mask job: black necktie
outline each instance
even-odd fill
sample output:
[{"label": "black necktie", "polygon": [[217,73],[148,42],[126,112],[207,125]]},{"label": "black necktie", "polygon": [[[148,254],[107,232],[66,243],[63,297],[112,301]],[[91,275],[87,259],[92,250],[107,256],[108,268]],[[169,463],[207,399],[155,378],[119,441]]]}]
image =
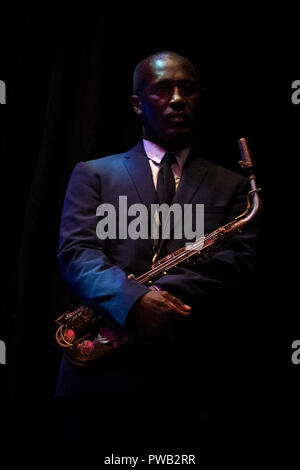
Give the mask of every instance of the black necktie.
[{"label": "black necktie", "polygon": [[158,174],[157,183],[157,198],[158,204],[166,203],[170,204],[173,198],[175,191],[175,182],[173,173],[171,167],[172,164],[177,162],[175,156],[171,153],[166,152],[161,161],[161,167]]}]

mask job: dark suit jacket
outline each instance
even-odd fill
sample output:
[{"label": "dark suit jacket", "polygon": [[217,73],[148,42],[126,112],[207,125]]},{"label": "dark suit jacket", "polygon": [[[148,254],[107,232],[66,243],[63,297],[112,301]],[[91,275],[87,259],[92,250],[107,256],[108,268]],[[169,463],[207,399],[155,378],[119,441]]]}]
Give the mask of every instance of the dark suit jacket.
[{"label": "dark suit jacket", "polygon": [[[200,264],[180,267],[155,283],[192,306],[192,321],[174,327],[172,343],[133,347],[103,359],[97,364],[86,368],[75,366],[63,358],[57,388],[57,396],[116,395],[137,396],[151,391],[160,395],[175,390],[179,394],[196,394],[210,383],[219,382],[230,365],[232,357],[237,353],[235,348],[238,337],[243,336],[245,327],[240,320],[241,314],[236,316],[233,309],[235,292],[254,272],[257,238],[257,227],[253,222],[244,232],[233,237],[230,246],[217,254],[210,260]],[[127,152],[77,164],[70,180],[66,195],[62,216],[58,259],[62,276],[81,302],[91,307],[119,327],[123,328],[129,311],[138,298],[147,292],[148,288],[127,277],[131,273],[138,275],[150,269],[153,255],[153,244],[151,239],[100,240],[95,233],[97,224],[96,209],[102,203],[109,203],[118,208],[119,195],[127,195],[129,205],[139,202],[149,208],[155,199],[155,192],[150,167],[141,141],[134,148]],[[191,152],[184,168],[181,180],[173,202],[183,203],[204,204],[205,233],[213,231],[244,211],[249,186],[248,179],[239,174],[216,165]],[[184,240],[169,239],[162,243],[162,255],[183,246]]]}]

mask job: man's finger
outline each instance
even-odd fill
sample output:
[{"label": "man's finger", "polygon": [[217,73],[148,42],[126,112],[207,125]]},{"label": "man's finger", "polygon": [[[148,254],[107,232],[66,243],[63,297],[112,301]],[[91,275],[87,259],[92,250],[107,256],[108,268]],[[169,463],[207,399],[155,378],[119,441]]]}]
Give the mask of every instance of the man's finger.
[{"label": "man's finger", "polygon": [[169,307],[171,308],[173,312],[178,314],[181,318],[184,317],[189,317],[191,315],[190,311],[188,311],[184,309],[179,307],[179,306],[172,302],[173,301],[168,300]]},{"label": "man's finger", "polygon": [[174,304],[185,310],[191,310],[191,307],[186,304],[183,303],[179,298],[175,297],[168,293],[167,293],[166,297],[167,297],[169,301],[170,301]]},{"label": "man's finger", "polygon": [[173,297],[173,299],[171,301],[176,305],[185,310],[191,310],[191,307],[183,303],[180,299]]}]

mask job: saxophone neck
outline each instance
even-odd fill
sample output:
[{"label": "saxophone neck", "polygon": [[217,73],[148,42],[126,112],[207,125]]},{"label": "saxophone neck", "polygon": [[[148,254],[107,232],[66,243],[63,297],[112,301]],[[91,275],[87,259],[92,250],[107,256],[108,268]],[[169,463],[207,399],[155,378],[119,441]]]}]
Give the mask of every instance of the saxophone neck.
[{"label": "saxophone neck", "polygon": [[255,178],[250,178],[250,183],[251,189],[248,194],[248,195],[252,200],[251,218],[252,217],[254,217],[259,211],[261,207],[261,200],[259,194],[262,188],[258,188],[256,182],[256,178],[254,177]]},{"label": "saxophone neck", "polygon": [[236,219],[242,219],[237,222],[243,222],[242,225],[243,225],[251,221],[256,215],[259,211],[261,207],[261,202],[259,194],[260,188],[257,187],[256,176],[254,170],[254,161],[246,139],[241,137],[238,142],[240,152],[242,159],[239,163],[243,169],[248,175],[250,184],[250,190],[247,195],[248,201],[247,207],[246,211]]},{"label": "saxophone neck", "polygon": [[244,225],[248,224],[252,219],[254,219],[260,210],[261,206],[261,200],[259,194],[262,189],[257,187],[255,177],[250,179],[250,186],[251,188],[247,195],[247,207],[245,211],[233,220],[232,224],[236,230],[242,229]]}]

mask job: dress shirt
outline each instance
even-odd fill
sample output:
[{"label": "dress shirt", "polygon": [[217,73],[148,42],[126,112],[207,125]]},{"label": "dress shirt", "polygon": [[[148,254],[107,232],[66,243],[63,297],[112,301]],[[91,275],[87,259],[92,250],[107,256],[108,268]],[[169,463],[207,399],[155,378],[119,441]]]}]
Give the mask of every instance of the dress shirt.
[{"label": "dress shirt", "polygon": [[[167,150],[156,144],[146,139],[143,139],[143,143],[145,151],[148,157],[153,179],[154,185],[156,190],[157,183],[157,179],[158,173],[161,167],[161,161],[163,157]],[[175,181],[175,191],[177,190],[180,180],[183,168],[190,149],[190,147],[183,148],[185,149],[177,150],[172,152],[176,159],[177,164],[174,163],[171,167],[174,175]]]},{"label": "dress shirt", "polygon": [[[152,174],[154,185],[156,190],[157,184],[157,179],[159,171],[161,167],[161,161],[167,150],[160,146],[146,139],[143,139],[143,143],[146,154],[148,158]],[[174,176],[175,182],[175,191],[177,190],[180,180],[183,168],[189,152],[191,147],[186,147],[186,148],[172,152],[170,152],[174,154],[177,163],[172,164],[171,167]],[[158,213],[155,211],[154,218],[155,222],[155,226],[158,227],[159,223]],[[156,250],[160,241],[154,236],[154,249]]]}]

